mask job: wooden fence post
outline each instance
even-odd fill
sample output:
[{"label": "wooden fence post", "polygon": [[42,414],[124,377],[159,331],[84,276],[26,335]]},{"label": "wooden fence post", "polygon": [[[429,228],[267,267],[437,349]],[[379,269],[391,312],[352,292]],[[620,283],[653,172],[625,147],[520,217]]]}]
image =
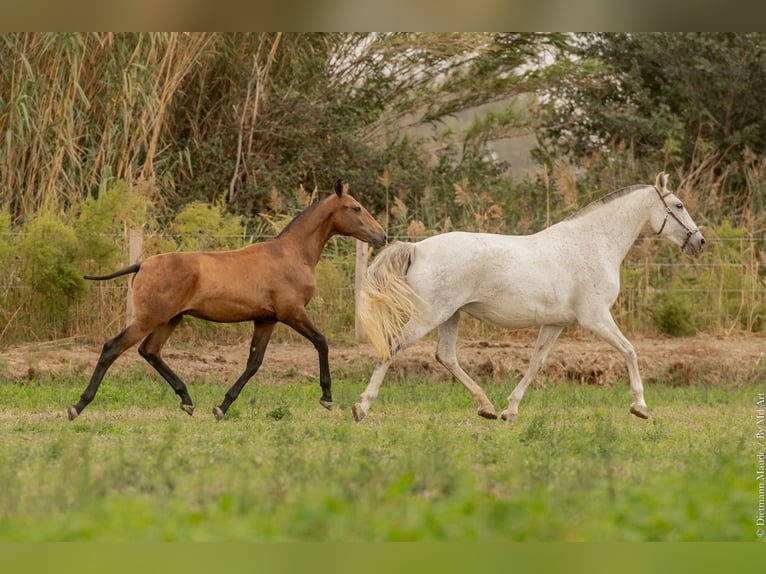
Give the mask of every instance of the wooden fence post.
[{"label": "wooden fence post", "polygon": [[[143,253],[143,232],[139,229],[130,229],[128,232],[128,246],[129,264],[137,263],[141,258]],[[126,325],[131,323],[133,319],[132,285],[133,281],[131,276],[128,282],[126,316]]]},{"label": "wooden fence post", "polygon": [[361,341],[364,337],[364,331],[359,319],[358,304],[358,299],[361,288],[361,283],[367,268],[369,255],[369,246],[364,242],[356,239],[355,271],[354,286],[354,311],[355,341]]}]

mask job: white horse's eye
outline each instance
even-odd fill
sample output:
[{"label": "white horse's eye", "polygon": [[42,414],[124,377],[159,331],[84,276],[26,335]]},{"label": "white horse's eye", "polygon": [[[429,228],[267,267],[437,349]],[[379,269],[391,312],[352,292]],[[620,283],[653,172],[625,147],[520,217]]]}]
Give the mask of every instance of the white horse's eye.
[{"label": "white horse's eye", "polygon": [[680,202],[676,204],[676,207],[679,209],[683,209],[684,207],[684,205]]}]

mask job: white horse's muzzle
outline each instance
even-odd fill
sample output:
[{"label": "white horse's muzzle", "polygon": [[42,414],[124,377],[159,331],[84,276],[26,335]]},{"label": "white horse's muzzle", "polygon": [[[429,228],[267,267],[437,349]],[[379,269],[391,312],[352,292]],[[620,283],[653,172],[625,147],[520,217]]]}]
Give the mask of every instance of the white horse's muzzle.
[{"label": "white horse's muzzle", "polygon": [[687,238],[681,248],[684,253],[691,256],[696,256],[702,251],[706,242],[699,229],[697,228],[690,232],[688,231]]}]

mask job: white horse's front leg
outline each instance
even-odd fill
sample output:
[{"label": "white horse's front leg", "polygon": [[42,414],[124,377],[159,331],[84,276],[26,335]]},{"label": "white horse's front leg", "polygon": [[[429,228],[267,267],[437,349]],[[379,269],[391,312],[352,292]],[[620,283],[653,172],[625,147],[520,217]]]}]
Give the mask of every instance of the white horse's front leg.
[{"label": "white horse's front leg", "polygon": [[508,408],[502,411],[501,416],[503,420],[515,420],[518,416],[518,408],[527,388],[544,364],[549,353],[563,329],[563,326],[555,325],[546,325],[541,327],[532,357],[527,370],[524,376],[514,389],[508,398],[509,404]]},{"label": "white horse's front leg", "polygon": [[357,403],[352,406],[352,412],[354,419],[358,422],[365,418],[370,407],[376,399],[383,380],[388,369],[391,364],[393,359],[388,359],[379,363],[375,368],[367,387],[361,395],[361,402]]},{"label": "white horse's front leg", "polygon": [[643,386],[638,367],[637,356],[633,346],[624,336],[610,314],[608,313],[598,321],[584,325],[595,332],[611,345],[621,352],[627,364],[630,382],[630,389],[635,401],[631,404],[630,412],[637,417],[644,419],[649,419],[648,409],[644,397]]}]

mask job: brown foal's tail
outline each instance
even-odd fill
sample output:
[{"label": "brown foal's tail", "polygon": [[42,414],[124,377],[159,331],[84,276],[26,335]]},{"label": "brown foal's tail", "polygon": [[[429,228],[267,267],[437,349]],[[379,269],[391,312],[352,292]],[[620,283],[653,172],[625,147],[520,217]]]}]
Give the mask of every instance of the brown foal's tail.
[{"label": "brown foal's tail", "polygon": [[123,269],[107,275],[101,276],[97,276],[83,275],[84,279],[91,280],[107,280],[121,276],[130,274],[138,272],[140,268],[141,263],[135,263]]},{"label": "brown foal's tail", "polygon": [[359,301],[359,311],[360,321],[379,357],[384,360],[389,359],[398,346],[404,334],[405,325],[412,317],[416,310],[415,305],[418,297],[407,282],[406,276],[413,254],[414,244],[408,243],[396,242],[391,244],[381,252],[367,270],[361,286]]}]

